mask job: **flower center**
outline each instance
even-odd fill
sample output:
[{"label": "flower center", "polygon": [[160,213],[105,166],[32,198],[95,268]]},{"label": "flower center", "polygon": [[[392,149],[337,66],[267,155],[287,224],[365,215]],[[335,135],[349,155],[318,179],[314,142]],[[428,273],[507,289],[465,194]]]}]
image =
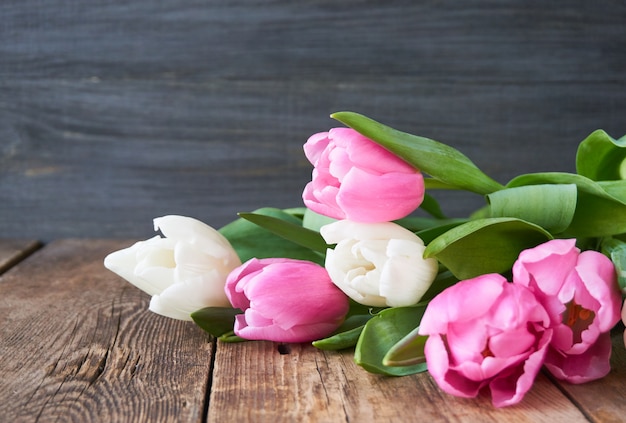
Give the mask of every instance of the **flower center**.
[{"label": "flower center", "polygon": [[581,333],[586,330],[593,321],[595,317],[595,313],[594,312],[583,307],[573,300],[566,305],[566,309],[563,315],[563,322],[572,329],[574,343],[578,343],[582,342]]},{"label": "flower center", "polygon": [[481,354],[483,358],[492,357],[496,357],[490,349],[488,345],[487,344]]}]

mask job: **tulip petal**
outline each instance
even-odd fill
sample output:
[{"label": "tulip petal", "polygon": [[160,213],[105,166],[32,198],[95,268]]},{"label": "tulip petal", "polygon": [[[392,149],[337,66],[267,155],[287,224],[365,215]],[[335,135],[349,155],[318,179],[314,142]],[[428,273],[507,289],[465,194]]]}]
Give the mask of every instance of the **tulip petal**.
[{"label": "tulip petal", "polygon": [[600,335],[595,342],[581,354],[565,354],[554,348],[550,348],[545,360],[545,366],[553,375],[559,379],[572,383],[579,384],[599,379],[607,375],[610,370],[610,358],[612,346],[611,343],[610,333],[607,332]]},{"label": "tulip petal", "polygon": [[346,155],[355,167],[368,169],[377,174],[382,174],[390,172],[415,173],[416,169],[398,157],[379,145],[356,131],[349,128],[332,128],[329,132],[329,138],[339,147],[338,150],[345,150]]},{"label": "tulip petal", "polygon": [[113,252],[106,256],[104,260],[104,266],[108,269],[112,271],[143,291],[151,295],[159,293],[163,289],[157,289],[149,282],[136,275],[134,270],[137,263],[137,252],[146,241],[139,241],[131,246],[131,247]]},{"label": "tulip petal", "polygon": [[421,173],[406,174],[400,173],[389,173],[381,175],[376,175],[354,167],[348,173],[343,180],[336,198],[337,204],[345,213],[346,219],[358,222],[382,222],[395,220],[406,216],[419,207],[424,198],[424,183]]},{"label": "tulip petal", "polygon": [[309,138],[303,147],[305,155],[310,162],[313,166],[317,167],[320,159],[323,153],[327,148],[330,141],[328,137],[328,132],[320,132],[322,133],[317,133],[309,137]]}]

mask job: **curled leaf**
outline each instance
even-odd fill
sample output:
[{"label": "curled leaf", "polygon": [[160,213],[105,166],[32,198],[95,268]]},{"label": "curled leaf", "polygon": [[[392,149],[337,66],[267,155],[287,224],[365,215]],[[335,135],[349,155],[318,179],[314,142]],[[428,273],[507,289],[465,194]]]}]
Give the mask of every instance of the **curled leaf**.
[{"label": "curled leaf", "polygon": [[577,197],[576,208],[570,226],[560,234],[560,237],[569,237],[576,238],[609,236],[626,232],[626,181],[615,181],[597,182],[581,175],[557,172],[519,175],[507,184],[507,188],[544,184],[575,184],[577,189]]},{"label": "curled leaf", "polygon": [[626,135],[619,139],[615,139],[610,136],[603,130],[596,130],[580,143],[576,155],[576,165],[577,173],[590,179],[597,181],[626,179]]},{"label": "curled leaf", "polygon": [[577,189],[575,184],[537,184],[504,189],[487,195],[490,207],[491,217],[515,217],[538,225],[553,233],[560,233],[569,227],[574,217],[577,201]]},{"label": "curled leaf", "polygon": [[425,346],[428,336],[418,335],[419,327],[417,327],[393,346],[383,358],[383,365],[387,366],[398,367],[418,365],[426,362],[424,351]]},{"label": "curled leaf", "polygon": [[452,228],[429,243],[424,254],[425,257],[435,257],[443,264],[459,279],[467,279],[488,273],[502,273],[510,270],[513,264],[522,250],[533,247],[553,238],[549,232],[535,224],[514,218],[487,218],[470,221]]},{"label": "curled leaf", "polygon": [[386,366],[382,361],[392,347],[418,326],[425,310],[424,306],[414,306],[410,307],[396,307],[383,310],[366,323],[355,349],[354,359],[356,363],[371,372],[392,376],[401,376],[426,371],[426,364],[422,363],[414,365],[399,367]]}]

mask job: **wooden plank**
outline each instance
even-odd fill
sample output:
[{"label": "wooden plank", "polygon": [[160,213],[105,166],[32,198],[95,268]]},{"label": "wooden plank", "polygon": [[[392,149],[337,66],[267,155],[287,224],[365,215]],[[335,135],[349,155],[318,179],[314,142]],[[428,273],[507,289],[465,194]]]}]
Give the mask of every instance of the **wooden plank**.
[{"label": "wooden plank", "polygon": [[250,342],[241,344],[228,344],[218,343],[208,415],[208,422],[241,421],[269,421],[273,422],[314,421],[332,422],[361,421],[391,422],[414,421],[420,415],[419,421],[440,422],[584,422],[589,421],[545,375],[540,374],[533,388],[519,405],[495,410],[488,395],[482,395],[475,399],[461,399],[442,393],[427,373],[398,378],[390,378],[368,373],[353,362],[352,352],[325,352],[308,345],[291,345],[278,349],[276,344],[268,342]]},{"label": "wooden plank", "polygon": [[49,244],[29,259],[3,275],[0,281],[0,413],[3,421],[167,421],[202,422],[213,345],[195,325],[158,316],[146,310],[149,297],[103,268],[102,261],[107,253],[127,245],[119,241],[64,240]]},{"label": "wooden plank", "polygon": [[41,246],[40,242],[34,240],[18,239],[0,239],[0,273],[4,272],[31,254]]},{"label": "wooden plank", "polygon": [[613,346],[611,361],[611,371],[605,378],[596,381],[578,385],[563,383],[559,383],[562,389],[589,417],[594,422],[616,423],[625,421],[626,417],[626,383],[626,350],[623,337],[624,329],[622,325],[618,325],[612,334]]}]

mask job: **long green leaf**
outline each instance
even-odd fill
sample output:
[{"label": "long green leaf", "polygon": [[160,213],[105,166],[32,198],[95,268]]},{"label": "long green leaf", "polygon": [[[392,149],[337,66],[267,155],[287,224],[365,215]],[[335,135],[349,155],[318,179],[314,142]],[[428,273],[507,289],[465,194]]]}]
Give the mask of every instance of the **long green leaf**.
[{"label": "long green leaf", "polygon": [[467,157],[457,150],[445,144],[426,138],[402,132],[382,124],[362,115],[351,112],[338,112],[331,115],[331,117],[341,122],[384,147],[415,167],[450,186],[471,191],[480,194],[486,194],[502,189],[502,185],[492,179],[485,174]]},{"label": "long green leaf", "polygon": [[[279,257],[307,260],[322,264],[325,258],[318,252],[293,242],[243,218],[239,218],[223,227],[218,231],[227,238],[243,262],[254,257],[258,258]],[[257,210],[252,214],[260,214],[277,218],[296,227],[302,224],[301,220],[290,213],[274,208],[263,208]]]},{"label": "long green leaf", "polygon": [[577,173],[590,179],[597,181],[626,179],[626,135],[619,139],[614,139],[602,130],[596,130],[580,143],[577,151],[576,160],[576,165]]},{"label": "long green leaf", "polygon": [[240,217],[253,223],[285,239],[309,249],[324,254],[328,247],[322,236],[317,232],[296,224],[274,217],[257,213],[239,213]]},{"label": "long green leaf", "polygon": [[314,347],[324,350],[339,350],[354,347],[357,343],[361,333],[365,325],[372,317],[372,315],[355,315],[350,317],[332,334],[326,338],[314,341],[312,343]]},{"label": "long green leaf", "polygon": [[549,232],[537,225],[515,218],[489,218],[471,221],[453,228],[433,240],[428,245],[424,254],[425,257],[435,257],[453,273],[460,280],[474,277],[488,273],[502,273],[510,270],[513,264],[522,250],[533,247],[553,238]]},{"label": "long green leaf", "polygon": [[510,188],[498,191],[487,196],[490,205],[491,217],[515,217],[538,225],[548,230],[552,233],[560,233],[569,227],[574,217],[577,201],[577,189],[575,184],[540,184]]},{"label": "long green leaf", "polygon": [[425,310],[423,306],[413,307],[396,307],[383,310],[367,322],[362,332],[355,349],[354,359],[356,363],[371,372],[392,376],[402,376],[422,372],[427,369],[426,363],[401,367],[386,366],[382,361],[392,347],[418,326]]}]

